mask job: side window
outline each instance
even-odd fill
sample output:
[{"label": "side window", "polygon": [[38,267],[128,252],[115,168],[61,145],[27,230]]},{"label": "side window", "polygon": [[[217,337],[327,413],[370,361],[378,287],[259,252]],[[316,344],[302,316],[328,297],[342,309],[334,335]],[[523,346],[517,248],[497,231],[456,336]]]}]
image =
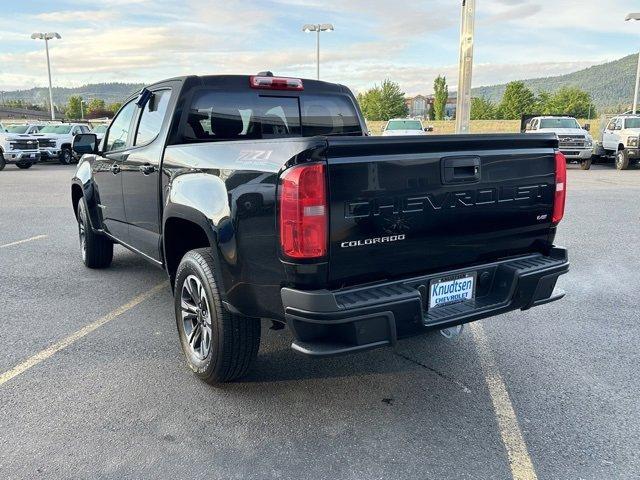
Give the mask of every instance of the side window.
[{"label": "side window", "polygon": [[76,126],[77,127],[74,127],[72,131],[72,135],[76,135],[82,132],[80,132],[80,127]]},{"label": "side window", "polygon": [[136,106],[133,100],[122,109],[113,121],[107,133],[104,151],[106,152],[120,150],[127,146],[127,141],[133,117],[136,112]]},{"label": "side window", "polygon": [[155,92],[145,106],[141,116],[135,140],[134,145],[142,145],[153,141],[160,132],[167,109],[171,94],[171,90],[161,90]]},{"label": "side window", "polygon": [[83,125],[83,126],[80,127],[80,133],[89,133],[90,131],[88,127]]}]

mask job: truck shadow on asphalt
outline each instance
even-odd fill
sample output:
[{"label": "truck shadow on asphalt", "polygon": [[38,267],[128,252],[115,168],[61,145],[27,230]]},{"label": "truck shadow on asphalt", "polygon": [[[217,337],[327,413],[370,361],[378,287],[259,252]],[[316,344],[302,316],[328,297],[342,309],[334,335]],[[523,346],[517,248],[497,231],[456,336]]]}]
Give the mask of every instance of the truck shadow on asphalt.
[{"label": "truck shadow on asphalt", "polygon": [[288,331],[274,332],[263,330],[263,336],[256,364],[245,378],[236,381],[232,385],[259,383],[270,383],[319,379],[329,379],[375,375],[384,375],[410,371],[422,371],[427,375],[449,383],[458,390],[468,393],[472,390],[448,371],[446,359],[458,354],[468,357],[469,353],[475,356],[475,351],[468,352],[469,347],[473,348],[468,339],[462,341],[445,339],[436,332],[432,332],[416,337],[400,341],[397,347],[385,347],[374,350],[343,356],[324,358],[306,357],[290,349],[291,336]]}]

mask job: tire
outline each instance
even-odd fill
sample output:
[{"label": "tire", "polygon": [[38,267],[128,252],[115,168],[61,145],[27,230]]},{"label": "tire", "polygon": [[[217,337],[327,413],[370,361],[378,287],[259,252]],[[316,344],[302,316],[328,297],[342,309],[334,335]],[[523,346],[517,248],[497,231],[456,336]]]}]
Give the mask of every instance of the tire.
[{"label": "tire", "polygon": [[4,169],[6,165],[6,161],[5,160],[2,152],[0,150],[0,171]]},{"label": "tire", "polygon": [[591,168],[592,162],[592,158],[588,158],[590,159],[585,159],[581,160],[580,164],[580,168],[583,170],[588,170]]},{"label": "tire", "polygon": [[15,164],[17,165],[16,166],[21,169],[30,169],[33,164],[30,162],[19,162]]},{"label": "tire", "polygon": [[109,267],[112,262],[113,254],[113,243],[108,237],[93,232],[89,220],[85,205],[83,199],[80,199],[77,210],[78,230],[80,245],[83,262],[87,268],[98,269]]},{"label": "tire", "polygon": [[188,365],[197,377],[209,384],[214,385],[238,379],[247,373],[255,361],[259,347],[261,328],[260,320],[231,313],[223,306],[216,280],[214,258],[209,249],[203,248],[190,251],[186,253],[177,269],[174,292],[174,301],[176,321],[181,346]]},{"label": "tire", "polygon": [[615,165],[617,170],[624,170],[628,169],[629,165],[629,158],[628,153],[627,151],[623,149],[616,152],[615,159]]},{"label": "tire", "polygon": [[59,159],[59,163],[65,165],[69,165],[73,162],[73,157],[71,149],[68,147],[62,147]]}]

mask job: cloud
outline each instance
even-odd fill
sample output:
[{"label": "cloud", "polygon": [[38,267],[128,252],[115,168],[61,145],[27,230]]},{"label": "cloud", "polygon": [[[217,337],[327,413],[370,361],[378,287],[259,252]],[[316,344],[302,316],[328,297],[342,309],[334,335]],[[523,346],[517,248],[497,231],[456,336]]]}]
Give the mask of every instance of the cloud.
[{"label": "cloud", "polygon": [[112,21],[120,17],[119,12],[113,11],[97,10],[99,11],[92,10],[80,11],[74,10],[72,11],[56,11],[41,13],[32,16],[34,19],[51,24],[72,24],[80,22],[84,23],[88,22],[93,23],[99,23],[107,21]]},{"label": "cloud", "polygon": [[[315,77],[314,38],[300,32],[301,25],[310,21],[335,23],[337,32],[322,37],[322,77],[361,90],[388,78],[399,82],[406,93],[429,93],[435,76],[445,73],[453,90],[457,80],[457,57],[459,1],[443,0],[392,2],[384,0],[187,0],[180,2],[165,0],[102,0],[92,9],[85,0],[65,0],[50,11],[34,11],[15,2],[0,20],[0,65],[11,65],[11,70],[0,75],[0,89],[46,85],[43,44],[29,39],[30,31],[58,30],[64,38],[50,43],[54,84],[75,85],[91,82],[116,81],[148,82],[183,74],[250,73],[268,69],[280,74]],[[628,7],[616,2],[559,0],[478,0],[475,53],[474,86],[498,83],[509,80],[565,73],[626,54],[630,44],[621,39],[638,39],[640,25],[622,21]],[[610,40],[611,31],[616,33],[616,41]]]}]

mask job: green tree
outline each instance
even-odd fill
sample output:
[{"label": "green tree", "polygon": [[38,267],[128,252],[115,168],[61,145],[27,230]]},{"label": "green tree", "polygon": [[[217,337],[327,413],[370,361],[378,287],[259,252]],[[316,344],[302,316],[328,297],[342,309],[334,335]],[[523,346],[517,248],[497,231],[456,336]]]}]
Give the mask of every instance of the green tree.
[{"label": "green tree", "polygon": [[67,105],[65,110],[65,114],[66,118],[71,119],[77,119],[81,118],[82,114],[81,106],[82,98],[79,96],[70,96],[68,99]]},{"label": "green tree", "polygon": [[434,80],[434,102],[433,107],[435,120],[442,120],[444,119],[446,104],[449,96],[448,87],[445,76],[439,76]]},{"label": "green tree", "polygon": [[518,119],[524,114],[531,113],[535,107],[535,97],[532,91],[521,81],[515,81],[507,84],[503,97],[498,110],[501,118],[506,119]]},{"label": "green tree", "polygon": [[358,94],[357,99],[363,114],[367,120],[377,121],[382,119],[381,116],[381,92],[378,86]]},{"label": "green tree", "polygon": [[115,103],[111,103],[106,106],[106,109],[111,112],[112,115],[115,115],[120,108],[121,108],[122,104],[121,102],[113,102]]},{"label": "green tree", "polygon": [[495,105],[490,101],[482,97],[473,97],[471,101],[471,110],[470,115],[472,120],[476,120],[495,119],[497,114],[497,110]]},{"label": "green tree", "polygon": [[552,113],[550,110],[550,104],[551,94],[543,91],[539,93],[535,100],[533,109],[531,113],[540,114],[547,114]]},{"label": "green tree", "polygon": [[596,115],[596,109],[592,102],[589,94],[577,87],[566,86],[559,89],[555,94],[551,95],[548,101],[546,113],[555,114],[563,114],[581,118],[594,118]]},{"label": "green tree", "polygon": [[103,111],[106,109],[105,102],[104,100],[96,98],[92,98],[88,103],[86,109],[87,109],[87,113],[91,114]]},{"label": "green tree", "polygon": [[358,95],[358,101],[365,118],[369,120],[379,120],[386,121],[391,118],[407,116],[408,108],[405,102],[405,96],[398,84],[390,80],[385,79],[380,86],[375,86],[367,91]]}]

